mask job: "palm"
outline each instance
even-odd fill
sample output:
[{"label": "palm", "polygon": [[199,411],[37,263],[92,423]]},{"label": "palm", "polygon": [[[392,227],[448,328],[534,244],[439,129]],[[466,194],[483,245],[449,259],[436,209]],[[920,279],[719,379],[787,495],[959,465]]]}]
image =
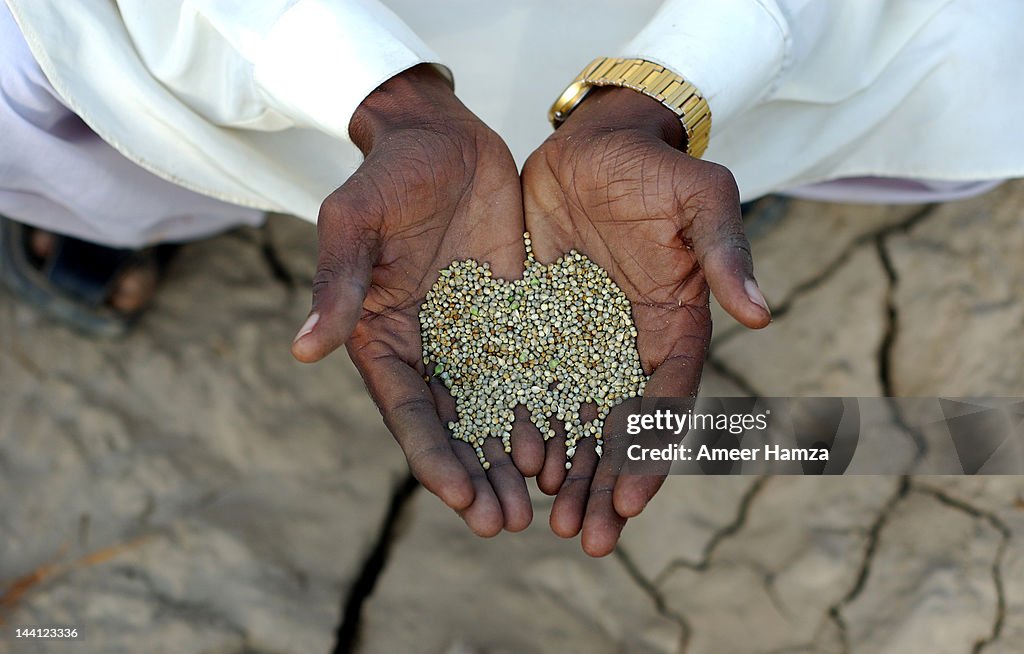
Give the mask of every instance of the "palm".
[{"label": "palm", "polygon": [[[425,381],[418,311],[439,272],[453,261],[471,258],[489,262],[496,276],[508,278],[520,276],[525,252],[522,239],[523,217],[517,170],[504,142],[473,117],[458,124],[455,119],[442,129],[410,129],[390,134],[374,146],[361,168],[323,204],[319,223],[320,263],[314,284],[315,306],[334,322],[318,328],[320,339],[304,342],[318,359],[331,345],[344,342],[388,426],[400,444],[417,479],[461,514],[471,528],[481,536],[525,528],[533,517],[524,479],[501,448],[487,453],[493,467],[485,473],[468,443],[452,440],[441,425],[455,418],[453,403],[441,383]],[[336,310],[340,306],[361,307],[358,312]]]},{"label": "palm", "polygon": [[[422,372],[420,332],[418,310],[439,272],[453,261],[471,258],[489,262],[498,277],[519,276],[524,253],[522,242],[522,202],[516,187],[510,183],[518,174],[504,144],[493,133],[485,130],[480,134],[484,145],[467,159],[463,144],[445,135],[422,131],[388,142],[372,154],[348,184],[370,187],[362,193],[369,199],[361,208],[362,216],[393,216],[386,226],[372,225],[384,231],[363,304],[363,313],[348,348],[355,354],[373,341],[385,343],[393,353]],[[390,209],[396,206],[404,207],[397,214]],[[455,163],[446,168],[444,162]]]},{"label": "palm", "polygon": [[[640,142],[619,131],[560,152],[556,160],[532,158],[523,171],[526,223],[547,260],[575,247],[606,269],[630,300],[638,332],[637,345],[646,373],[651,374],[669,360],[689,360],[687,384],[677,385],[672,394],[687,394],[695,390],[711,330],[707,286],[700,265],[685,236],[689,224],[703,211],[714,210],[706,200],[716,189],[704,187],[699,180],[687,186],[688,195],[680,197],[680,182],[686,157],[663,142]],[[583,165],[612,150],[626,165]]]},{"label": "palm", "polygon": [[[645,371],[652,376],[644,391],[647,397],[686,397],[696,394],[711,332],[708,279],[733,313],[752,326],[768,322],[744,293],[744,275],[750,276],[749,250],[739,221],[738,196],[728,170],[688,157],[653,134],[636,130],[575,130],[571,122],[547,140],[528,161],[522,173],[525,217],[540,259],[549,262],[570,249],[579,250],[607,270],[631,302],[637,331],[637,348]],[[537,482],[541,489],[556,496],[550,523],[554,531],[567,538],[583,531],[583,549],[598,556],[610,552],[627,518],[637,514],[659,487],[664,477],[618,477],[626,442],[621,434],[606,434],[605,455],[599,460],[593,448],[577,450],[570,473],[558,464],[564,457],[563,445],[554,439],[548,442],[547,460]]]}]

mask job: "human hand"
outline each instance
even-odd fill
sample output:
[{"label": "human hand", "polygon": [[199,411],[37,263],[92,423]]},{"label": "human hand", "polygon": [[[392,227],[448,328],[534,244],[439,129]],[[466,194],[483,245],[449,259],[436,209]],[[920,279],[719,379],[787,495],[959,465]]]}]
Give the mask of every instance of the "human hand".
[{"label": "human hand", "polygon": [[454,419],[454,405],[440,381],[425,383],[418,310],[440,271],[454,261],[470,258],[489,262],[496,277],[520,277],[524,258],[522,201],[517,169],[505,143],[457,99],[446,81],[431,66],[418,66],[390,79],[364,100],[351,120],[350,135],[366,157],[359,169],[322,203],[318,222],[319,252],[311,313],[292,346],[293,355],[303,362],[317,362],[344,343],[417,479],[463,517],[474,533],[490,537],[504,528],[514,532],[526,528],[533,516],[524,478],[497,441],[488,443],[486,453],[492,465],[485,473],[469,443],[451,439],[441,424]]},{"label": "human hand", "polygon": [[[770,312],[754,280],[750,248],[741,223],[738,190],[730,172],[722,166],[689,157],[678,149],[686,137],[680,122],[672,112],[654,100],[627,88],[594,89],[562,126],[531,155],[522,172],[523,199],[527,229],[531,232],[537,259],[546,264],[574,248],[605,269],[630,300],[638,334],[637,347],[645,372],[652,375],[644,393],[646,397],[688,397],[696,394],[711,334],[709,287],[725,310],[747,327],[760,328],[770,323]],[[664,481],[664,475],[636,476],[618,474],[627,442],[621,434],[605,434],[604,456],[598,459],[591,439],[584,439],[577,447],[571,470],[565,471],[565,444],[555,437],[547,442],[547,456],[537,480],[541,491],[557,495],[550,516],[551,527],[560,537],[573,537],[582,530],[582,547],[590,556],[610,554],[627,519],[639,514]]]}]

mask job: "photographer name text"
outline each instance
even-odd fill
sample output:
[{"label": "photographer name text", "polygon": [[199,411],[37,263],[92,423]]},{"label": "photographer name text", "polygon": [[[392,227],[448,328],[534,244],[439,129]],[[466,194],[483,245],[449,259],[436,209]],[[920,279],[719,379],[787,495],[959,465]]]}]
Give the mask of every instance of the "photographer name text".
[{"label": "photographer name text", "polygon": [[[829,461],[829,449],[816,447],[785,447],[780,444],[765,443],[757,446],[743,446],[717,447],[706,444],[691,447],[680,444],[669,444],[658,447],[647,447],[634,443],[626,449],[627,458],[632,461]],[[735,436],[752,432],[762,432],[767,429],[770,410],[754,414],[699,413],[691,411],[680,413],[660,409],[652,413],[628,415],[626,433],[635,436],[647,430],[654,430],[679,436],[689,432],[707,432],[728,433]]]}]

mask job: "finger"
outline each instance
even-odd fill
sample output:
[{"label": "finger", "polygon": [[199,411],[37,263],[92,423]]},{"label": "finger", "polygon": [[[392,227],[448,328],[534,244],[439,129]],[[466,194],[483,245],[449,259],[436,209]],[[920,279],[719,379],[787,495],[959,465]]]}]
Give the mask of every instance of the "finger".
[{"label": "finger", "polygon": [[318,235],[319,243],[317,269],[313,279],[313,295],[311,311],[293,341],[292,354],[297,360],[308,363],[318,361],[342,345],[348,340],[362,315],[362,306],[369,288],[373,264],[380,245],[379,235],[368,216],[367,203],[363,201],[358,173],[324,201],[318,219]]},{"label": "finger", "polygon": [[626,449],[634,441],[624,432],[626,416],[639,410],[640,400],[633,397],[614,408],[605,423],[603,433],[603,453],[598,462],[590,487],[585,516],[583,521],[581,543],[584,552],[591,556],[600,557],[609,554],[615,546],[627,520],[615,511],[612,498],[614,489],[626,459]]},{"label": "finger", "polygon": [[[488,439],[484,446],[485,454],[492,468],[496,465],[504,469],[495,471],[494,475],[485,472],[471,444],[449,438],[451,433],[446,431],[455,455],[464,467],[474,486],[475,499],[472,505],[458,513],[475,533],[483,537],[492,537],[510,522],[506,518],[505,503],[511,511],[512,526],[520,530],[526,527],[532,519],[532,510],[522,475],[508,473],[514,471],[505,452],[497,439]],[[429,386],[439,416],[444,423],[457,420],[456,403],[445,385],[435,377],[430,380]],[[517,494],[515,483],[517,475],[522,486],[521,495]],[[466,455],[466,451],[474,453],[471,457]],[[525,511],[522,505],[525,498]]]},{"label": "finger", "polygon": [[[483,451],[489,466],[484,475],[491,486],[483,492],[491,491],[497,498],[504,528],[511,532],[522,531],[532,522],[533,512],[525,479],[515,466],[499,439],[488,438],[484,440]],[[444,423],[457,420],[456,404],[448,390],[440,380],[432,378],[429,387],[434,398],[438,414]],[[472,513],[468,514],[473,521],[472,528],[482,535],[487,535],[492,526],[490,522],[492,515],[490,509],[484,510],[479,507]],[[483,471],[481,462],[474,456],[473,462],[465,463],[470,476],[476,484],[478,475]],[[481,506],[489,506],[489,501]],[[482,513],[486,518],[479,518]]]},{"label": "finger", "polygon": [[532,521],[533,513],[525,478],[513,463],[511,457],[504,450],[500,440],[495,438],[488,438],[484,444],[484,452],[490,466],[486,473],[487,478],[499,502],[504,519],[504,528],[511,532],[523,531]]},{"label": "finger", "polygon": [[380,409],[385,423],[402,449],[412,473],[425,488],[439,497],[446,505],[458,511],[470,507],[474,500],[474,487],[466,468],[453,454],[449,436],[441,425],[433,397],[423,380],[412,368],[393,353],[385,351],[374,341],[360,349],[350,348],[350,356],[357,367],[372,397]]},{"label": "finger", "polygon": [[549,522],[553,532],[563,538],[571,538],[578,534],[582,528],[592,481],[598,458],[595,451],[593,438],[585,438],[577,444],[571,467],[567,473],[552,506]]},{"label": "finger", "polygon": [[487,539],[500,533],[505,524],[502,507],[489,480],[484,471],[476,454],[468,443],[461,441],[453,441],[451,447],[466,473],[472,481],[475,493],[474,499],[469,506],[457,512],[476,535]]},{"label": "finger", "polygon": [[565,467],[566,461],[565,433],[561,424],[557,421],[551,420],[555,435],[550,437],[545,444],[545,459],[541,470],[537,477],[537,486],[544,493],[548,495],[556,495],[561,487],[567,472]]},{"label": "finger", "polygon": [[616,513],[623,518],[631,518],[640,514],[665,482],[666,475],[622,475],[617,482],[612,497],[613,505]]},{"label": "finger", "polygon": [[[664,406],[662,398],[668,398],[668,403],[679,409],[679,399],[696,397],[703,363],[703,351],[693,339],[680,339],[674,349],[674,354],[663,362],[653,373],[645,388],[644,396],[640,401],[639,413],[649,414]],[[623,518],[630,518],[639,515],[661,487],[671,466],[670,461],[644,463],[642,470],[646,474],[622,474],[616,482],[612,496],[612,503],[617,514]],[[664,433],[656,444],[662,446],[681,442],[686,434],[685,430],[678,433]],[[617,449],[628,445],[614,440],[610,445],[615,449],[615,454],[621,456]]]},{"label": "finger", "polygon": [[526,477],[532,477],[538,475],[543,467],[545,460],[545,446],[542,434],[531,421],[529,411],[521,405],[515,408],[515,420],[512,431],[511,443],[512,447],[512,458],[516,466],[522,475]]},{"label": "finger", "polygon": [[590,489],[582,529],[581,545],[585,553],[593,557],[602,557],[612,553],[627,520],[615,510],[613,502],[613,493],[618,477],[618,472],[613,461],[607,457],[602,457],[598,464]]},{"label": "finger", "polygon": [[[710,185],[720,195],[700,208],[694,217],[688,220],[683,231],[684,240],[692,245],[711,290],[724,309],[741,323],[750,328],[762,328],[771,321],[771,312],[754,277],[750,245],[745,234],[741,217],[738,191],[731,173],[724,167],[701,162],[712,178]],[[689,197],[688,190],[680,191],[682,197]],[[688,213],[684,205],[684,214]]]}]

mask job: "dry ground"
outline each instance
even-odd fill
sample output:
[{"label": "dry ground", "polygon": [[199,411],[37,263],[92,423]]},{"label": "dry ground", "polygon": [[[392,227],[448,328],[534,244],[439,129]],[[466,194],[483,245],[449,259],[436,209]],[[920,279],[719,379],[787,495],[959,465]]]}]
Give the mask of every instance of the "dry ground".
[{"label": "dry ground", "polygon": [[[0,597],[0,652],[61,651],[304,654],[335,650],[365,652],[463,652],[916,653],[1019,652],[1024,636],[1024,481],[1020,478],[671,478],[644,515],[628,525],[619,552],[603,560],[586,559],[575,542],[560,541],[545,528],[547,499],[538,495],[536,523],[524,533],[479,541],[435,499],[409,482],[404,462],[343,354],[310,368],[291,361],[287,346],[307,307],[315,238],[311,226],[277,216],[262,230],[242,230],[183,250],[155,307],[131,336],[118,344],[83,340],[0,293]],[[703,388],[708,394],[823,395],[1024,395],[1024,183],[1013,183],[977,199],[940,206],[872,207],[766,200],[750,222],[759,279],[776,311],[776,322],[763,333],[744,332],[720,318]],[[11,641],[6,630],[12,625],[77,624],[85,637],[73,646]]]}]

